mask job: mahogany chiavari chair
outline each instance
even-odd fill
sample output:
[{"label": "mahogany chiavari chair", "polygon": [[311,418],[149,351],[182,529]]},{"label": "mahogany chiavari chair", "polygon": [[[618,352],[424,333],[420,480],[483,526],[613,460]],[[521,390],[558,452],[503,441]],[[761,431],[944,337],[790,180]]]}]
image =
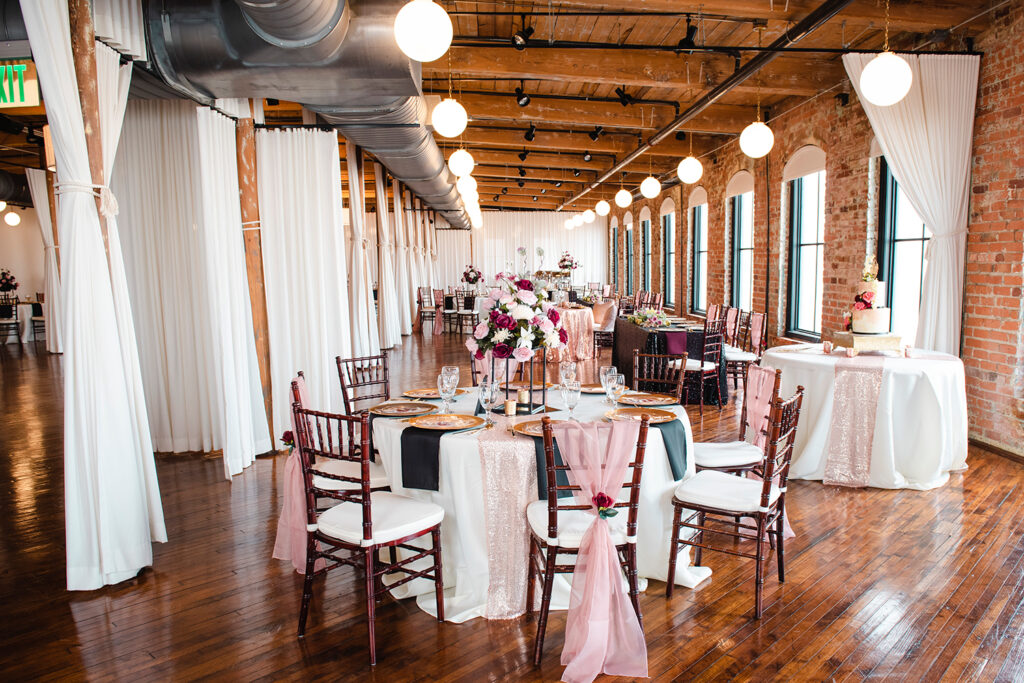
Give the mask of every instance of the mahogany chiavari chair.
[{"label": "mahogany chiavari chair", "polygon": [[463,333],[467,332],[471,333],[480,320],[479,314],[476,308],[476,296],[468,293],[467,295],[459,296],[457,301],[458,309],[457,315],[459,332]]},{"label": "mahogany chiavari chair", "polygon": [[716,320],[720,317],[721,311],[721,304],[714,303],[710,303],[707,308],[706,317],[707,320]]},{"label": "mahogany chiavari chair", "polygon": [[[293,410],[305,495],[307,526],[306,568],[299,614],[298,637],[304,638],[314,579],[345,564],[363,572],[365,582],[370,662],[376,664],[376,642],[375,635],[376,605],[386,592],[419,578],[434,581],[438,620],[444,622],[444,609],[440,528],[444,513],[442,506],[384,491],[372,491],[369,475],[370,431],[368,413],[352,416],[327,413],[303,408],[296,403]],[[314,474],[313,462],[321,458],[331,458],[359,464],[360,476]],[[339,448],[344,432],[359,428],[360,447]],[[344,489],[322,488],[316,482],[325,478],[339,480],[352,486]],[[317,508],[317,498],[333,498],[340,503],[321,511]],[[427,549],[412,545],[411,541],[430,534],[431,546]],[[384,586],[384,574],[404,574],[403,578]],[[431,558],[431,565],[421,569],[409,565],[425,558]],[[380,556],[382,548],[391,551],[389,561]],[[397,559],[397,549],[406,550],[405,559]],[[298,391],[297,383],[293,383],[293,393]]]},{"label": "mahogany chiavari chair", "polygon": [[377,403],[390,399],[390,384],[389,361],[387,350],[377,355],[345,359],[336,357],[339,380],[346,414],[354,415],[360,410],[355,404],[373,401]]},{"label": "mahogany chiavari chair", "polygon": [[738,437],[737,441],[721,442],[698,442],[694,444],[694,460],[698,471],[706,469],[736,474],[754,470],[763,461],[771,409],[779,395],[782,371],[751,364],[744,369],[744,393]]},{"label": "mahogany chiavari chair", "polygon": [[595,294],[601,291],[601,282],[589,282],[587,285],[587,290]]},{"label": "mahogany chiavari chair", "polygon": [[632,390],[637,391],[641,390],[650,391],[650,385],[655,385],[656,391],[674,396],[677,403],[682,403],[684,384],[684,372],[680,369],[686,366],[687,354],[676,355],[664,354],[646,354],[634,349],[633,356],[633,373]]},{"label": "mahogany chiavari chair", "polygon": [[[578,485],[558,484],[558,472],[568,472],[569,465],[556,464],[554,452],[554,439],[550,419],[546,416],[542,418],[547,488],[547,498],[527,505],[527,519],[531,529],[530,550],[527,591],[527,611],[533,613],[536,580],[541,579],[542,592],[535,646],[534,659],[536,666],[540,663],[555,575],[559,573],[573,573],[583,535],[592,518],[588,511],[593,507],[587,504],[576,504],[574,497],[560,497],[560,492],[574,492],[582,490]],[[635,453],[627,469],[627,479],[622,488],[629,491],[628,500],[617,500],[613,507],[628,509],[625,518],[618,514],[607,521],[622,567],[628,582],[630,598],[641,625],[642,621],[638,598],[639,592],[635,543],[629,542],[637,535],[637,518],[641,478],[648,431],[648,417],[643,415],[641,422]],[[565,563],[567,558],[572,558],[572,563]]]},{"label": "mahogany chiavari chair", "polygon": [[19,316],[19,299],[16,295],[6,294],[0,294],[0,342],[5,342],[8,336],[13,333],[18,339],[19,345],[21,342]]},{"label": "mahogany chiavari chair", "polygon": [[419,321],[420,325],[429,320],[432,324],[436,324],[436,317],[437,309],[434,303],[430,288],[426,287],[417,287],[417,298]]},{"label": "mahogany chiavari chair", "polygon": [[[760,619],[762,612],[762,599],[765,534],[774,535],[779,582],[785,581],[784,548],[784,519],[787,484],[804,389],[801,385],[790,399],[777,399],[772,409],[770,432],[763,464],[757,473],[761,480],[739,477],[715,470],[703,470],[680,484],[673,494],[673,520],[666,591],[667,598],[673,593],[676,560],[680,544],[696,547],[694,564],[700,566],[703,549],[726,553],[755,560],[755,618]],[[738,550],[734,540],[723,546],[712,545],[705,538],[709,533],[740,540],[754,536],[754,553]],[[686,538],[679,538],[683,526],[696,532]],[[739,516],[752,519],[753,523],[737,524],[734,519]],[[684,520],[681,515],[684,509],[690,513]]]},{"label": "mahogany chiavari chair", "polygon": [[687,378],[692,382],[699,385],[700,415],[703,415],[705,387],[708,380],[712,380],[717,391],[719,411],[723,406],[723,402],[718,374],[722,351],[725,320],[721,318],[714,320],[708,317],[704,323],[701,359],[689,359],[685,367]]},{"label": "mahogany chiavari chair", "polygon": [[652,295],[651,294],[649,306],[657,310],[663,310],[664,294],[659,292]]},{"label": "mahogany chiavari chair", "polygon": [[765,323],[766,317],[764,313],[751,312],[745,316],[745,320],[741,317],[741,333],[736,346],[727,346],[722,349],[726,360],[726,373],[733,378],[733,389],[737,387],[738,378],[750,364],[758,362],[763,354],[765,343]]}]

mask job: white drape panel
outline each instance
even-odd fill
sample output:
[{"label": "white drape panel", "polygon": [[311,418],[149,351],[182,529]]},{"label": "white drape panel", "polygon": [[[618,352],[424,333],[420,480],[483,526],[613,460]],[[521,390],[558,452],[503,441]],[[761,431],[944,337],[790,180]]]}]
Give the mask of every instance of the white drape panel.
[{"label": "white drape panel", "polygon": [[[483,215],[483,228],[473,232],[473,264],[484,272],[490,283],[496,273],[512,268],[517,273],[521,268],[521,258],[515,253],[519,246],[527,247],[527,267],[532,271],[537,269],[554,270],[563,251],[569,251],[581,265],[573,276],[573,282],[579,286],[588,282],[607,282],[608,236],[606,217],[598,217],[592,222],[566,231],[564,224],[567,214],[563,212],[532,212],[486,211]],[[536,256],[536,247],[540,247],[545,251],[543,261]]]},{"label": "white drape panel", "polygon": [[[84,126],[76,83],[66,4],[44,0],[23,0],[22,10],[47,108],[61,188],[58,213],[63,292],[64,332],[65,510],[68,589],[91,590],[133,577],[140,569],[152,563],[152,542],[167,540],[144,406],[139,414],[142,391],[140,375],[124,359],[136,354],[133,335],[125,335],[125,324],[131,329],[130,308],[127,321],[118,320],[125,309],[117,307],[117,277],[124,277],[114,230],[108,263],[94,196],[84,189],[92,184]],[[116,71],[112,77],[99,62],[101,124],[111,124],[121,90],[108,87],[120,77]],[[119,119],[112,135],[115,141],[120,129]]]},{"label": "white drape panel", "polygon": [[436,288],[436,283],[432,281],[430,264],[429,247],[427,240],[426,222],[424,213],[419,199],[415,198],[413,201],[414,212],[416,224],[418,267],[421,286]]},{"label": "white drape panel", "polygon": [[407,335],[412,333],[412,320],[415,313],[416,300],[415,291],[411,283],[411,275],[409,271],[409,256],[407,238],[405,232],[405,213],[402,204],[402,198],[401,185],[397,179],[392,179],[393,207],[392,219],[394,223],[396,283],[397,287],[398,307],[401,334]]},{"label": "white drape panel", "polygon": [[53,236],[46,177],[46,171],[39,169],[26,169],[27,182],[36,211],[42,240],[44,247],[44,283],[45,301],[43,306],[45,321],[46,348],[49,353],[62,353],[62,311],[61,300],[62,296],[60,278]]},{"label": "white drape panel", "polygon": [[861,72],[874,55],[857,53],[844,55],[843,62],[894,176],[914,208],[934,234],[927,248],[928,267],[924,278],[917,335],[915,346],[959,355],[972,141],[980,57],[967,55],[903,55],[913,72],[913,85],[903,100],[889,107],[876,107],[862,97],[859,87]]},{"label": "white drape panel", "polygon": [[356,357],[379,354],[380,344],[372,294],[371,273],[367,248],[365,217],[365,181],[361,159],[362,151],[350,141],[346,141],[346,162],[350,203],[351,253],[351,269],[350,309],[351,314],[352,350]]},{"label": "white drape panel", "polygon": [[[439,257],[438,268],[440,281],[444,286],[460,284],[467,265],[473,265],[470,247],[470,230],[465,230],[450,229],[437,231],[436,235]],[[485,278],[493,278],[494,272],[483,271]],[[481,235],[483,231],[477,231],[477,235]]]},{"label": "white drape panel", "polygon": [[425,210],[424,214],[426,222],[429,248],[429,259],[430,277],[434,287],[441,287],[445,284],[441,281],[439,273],[439,258],[437,248],[436,231],[436,219],[432,220],[429,212]]},{"label": "white drape panel", "polygon": [[378,238],[377,216],[376,212],[367,212],[364,217],[364,246],[366,254],[366,262],[369,268],[369,273],[368,278],[371,285],[371,297],[372,295],[372,290],[378,286],[379,276],[379,255],[378,251],[379,247]]},{"label": "white drape panel", "polygon": [[415,210],[411,192],[405,190],[405,207],[406,225],[409,245],[410,273],[412,277],[412,292],[421,287],[429,287],[429,283],[423,279],[423,267],[420,234],[420,226],[418,214]]},{"label": "white drape panel", "polygon": [[388,207],[387,198],[386,172],[380,162],[375,162],[375,195],[377,199],[378,271],[378,309],[380,341],[382,347],[390,348],[402,344],[396,274],[394,262],[395,258],[395,244]]},{"label": "white drape panel", "polygon": [[227,98],[225,99],[216,99],[214,102],[215,107],[229,115],[239,119],[252,118],[252,111],[250,105],[250,100],[245,98]]},{"label": "white drape panel", "polygon": [[312,405],[339,412],[343,405],[334,357],[351,357],[352,349],[341,187],[337,133],[295,129],[289,130],[257,130],[256,143],[263,260],[267,300],[274,421],[278,437],[289,423],[292,401],[290,382],[299,370],[304,371]]},{"label": "white drape panel", "polygon": [[140,0],[92,0],[95,36],[119,51],[136,59],[145,61],[147,57],[144,22]]}]

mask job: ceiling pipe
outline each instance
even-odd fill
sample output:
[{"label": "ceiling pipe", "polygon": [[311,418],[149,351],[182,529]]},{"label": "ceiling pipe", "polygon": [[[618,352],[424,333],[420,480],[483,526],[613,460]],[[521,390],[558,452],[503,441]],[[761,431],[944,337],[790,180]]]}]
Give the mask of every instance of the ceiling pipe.
[{"label": "ceiling pipe", "polygon": [[557,210],[561,210],[580,199],[642,156],[654,146],[664,140],[682,126],[719,100],[730,91],[750,78],[779,55],[778,50],[789,46],[801,40],[821,26],[852,2],[852,0],[827,0],[803,19],[785,32],[769,45],[770,50],[758,53],[721,83],[709,91],[684,111],[681,115],[654,134],[644,143],[605,173],[592,184],[559,206]]}]

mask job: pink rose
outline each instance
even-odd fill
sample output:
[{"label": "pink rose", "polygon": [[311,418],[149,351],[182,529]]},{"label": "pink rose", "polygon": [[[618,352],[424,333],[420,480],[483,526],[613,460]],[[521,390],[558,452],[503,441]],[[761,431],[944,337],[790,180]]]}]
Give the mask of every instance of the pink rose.
[{"label": "pink rose", "polygon": [[533,356],[533,352],[530,348],[524,347],[518,347],[511,353],[514,359],[520,362],[526,362],[530,360]]},{"label": "pink rose", "polygon": [[467,339],[465,344],[467,348],[471,353],[475,353],[478,351],[479,347],[477,340],[471,337]]},{"label": "pink rose", "polygon": [[854,304],[854,308],[857,310],[864,310],[868,307],[867,306],[864,302],[860,301],[858,301]]},{"label": "pink rose", "polygon": [[861,294],[862,300],[867,303],[872,303],[874,296],[874,292],[870,291],[866,291]]},{"label": "pink rose", "polygon": [[553,331],[555,328],[555,324],[549,319],[545,319],[540,322],[539,326],[540,330],[546,334]]},{"label": "pink rose", "polygon": [[532,291],[523,289],[519,291],[517,295],[520,301],[527,305],[532,306],[536,304],[538,299],[536,294]]},{"label": "pink rose", "polygon": [[500,300],[503,295],[503,290],[496,288],[492,288],[489,294],[489,298],[494,301]]},{"label": "pink rose", "polygon": [[473,337],[474,336],[476,340],[481,340],[487,336],[489,329],[487,324],[482,322],[476,326]]}]

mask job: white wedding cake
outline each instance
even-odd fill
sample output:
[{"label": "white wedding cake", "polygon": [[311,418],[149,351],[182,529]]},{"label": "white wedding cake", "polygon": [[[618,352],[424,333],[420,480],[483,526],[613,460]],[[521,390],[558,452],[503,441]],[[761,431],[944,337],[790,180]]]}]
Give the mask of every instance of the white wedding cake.
[{"label": "white wedding cake", "polygon": [[885,334],[890,331],[891,319],[891,310],[885,306],[885,283],[877,279],[878,264],[873,255],[866,260],[861,282],[855,286],[854,307],[847,316],[846,329],[856,334]]}]

